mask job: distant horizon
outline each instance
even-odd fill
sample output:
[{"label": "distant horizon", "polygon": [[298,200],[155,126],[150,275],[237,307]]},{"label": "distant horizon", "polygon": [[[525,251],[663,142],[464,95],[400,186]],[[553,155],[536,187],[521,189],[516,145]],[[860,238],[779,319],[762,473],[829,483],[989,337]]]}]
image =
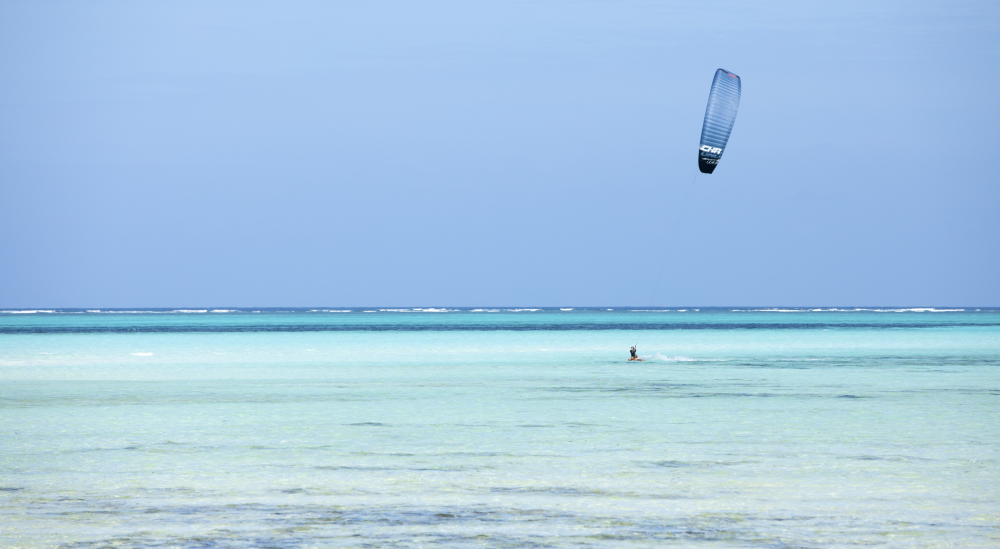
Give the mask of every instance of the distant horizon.
[{"label": "distant horizon", "polygon": [[787,310],[839,311],[844,310],[884,310],[945,312],[974,309],[1000,309],[1000,306],[982,305],[807,305],[803,306],[783,305],[730,305],[720,306],[686,305],[673,306],[647,305],[489,305],[457,306],[453,305],[411,306],[394,305],[368,306],[327,305],[319,306],[216,306],[194,305],[183,306],[89,307],[0,307],[0,314],[15,312],[24,313],[33,312],[46,313],[69,312],[137,312],[146,311],[192,313],[210,312],[214,313],[243,312],[254,310],[273,312],[290,311],[313,312],[342,312],[368,310],[376,312],[435,312],[495,310],[499,311],[582,310],[612,310],[623,309],[638,310],[642,309],[655,310],[756,310],[761,312]]}]

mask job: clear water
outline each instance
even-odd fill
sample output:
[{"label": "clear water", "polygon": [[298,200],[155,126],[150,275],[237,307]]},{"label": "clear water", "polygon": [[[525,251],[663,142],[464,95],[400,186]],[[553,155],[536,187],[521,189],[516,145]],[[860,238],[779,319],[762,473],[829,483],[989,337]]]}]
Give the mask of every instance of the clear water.
[{"label": "clear water", "polygon": [[[648,546],[765,547],[997,547],[1000,538],[1000,310],[731,311],[538,310],[534,311],[344,312],[248,310],[215,313],[111,312],[0,313],[0,547],[304,548],[309,547],[644,547]],[[646,362],[627,362],[628,348],[636,343]]]}]

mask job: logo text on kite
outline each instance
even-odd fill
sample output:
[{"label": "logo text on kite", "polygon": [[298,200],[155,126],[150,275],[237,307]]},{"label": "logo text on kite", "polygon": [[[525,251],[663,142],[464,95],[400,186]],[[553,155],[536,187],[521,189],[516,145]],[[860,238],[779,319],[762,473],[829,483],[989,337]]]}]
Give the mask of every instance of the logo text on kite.
[{"label": "logo text on kite", "polygon": [[718,154],[722,152],[722,148],[713,147],[706,145],[700,147],[700,151],[712,154]]}]

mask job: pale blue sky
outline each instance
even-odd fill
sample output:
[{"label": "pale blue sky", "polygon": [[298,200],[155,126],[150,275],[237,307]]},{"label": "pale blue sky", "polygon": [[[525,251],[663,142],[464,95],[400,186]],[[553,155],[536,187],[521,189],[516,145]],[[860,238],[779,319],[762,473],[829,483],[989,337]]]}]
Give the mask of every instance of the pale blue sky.
[{"label": "pale blue sky", "polygon": [[[0,307],[484,305],[1000,305],[1000,178],[996,173],[1000,40],[1000,5],[995,2],[697,2],[595,1],[425,2],[4,2],[0,11]],[[743,77],[743,100],[729,146],[715,175],[699,177],[685,204],[680,201],[695,172],[701,122],[712,75],[721,66]]]}]

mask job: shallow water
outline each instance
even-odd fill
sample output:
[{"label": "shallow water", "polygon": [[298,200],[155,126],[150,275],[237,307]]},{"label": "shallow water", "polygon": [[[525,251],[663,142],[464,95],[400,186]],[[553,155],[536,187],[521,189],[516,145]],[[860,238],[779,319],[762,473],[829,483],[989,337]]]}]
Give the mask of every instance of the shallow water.
[{"label": "shallow water", "polygon": [[[246,309],[221,313],[111,312],[0,313],[0,547],[177,547],[498,546],[791,546],[994,547],[1000,540],[1000,310],[703,311],[562,310],[399,312]],[[626,362],[628,347],[637,342],[645,363]]]}]

